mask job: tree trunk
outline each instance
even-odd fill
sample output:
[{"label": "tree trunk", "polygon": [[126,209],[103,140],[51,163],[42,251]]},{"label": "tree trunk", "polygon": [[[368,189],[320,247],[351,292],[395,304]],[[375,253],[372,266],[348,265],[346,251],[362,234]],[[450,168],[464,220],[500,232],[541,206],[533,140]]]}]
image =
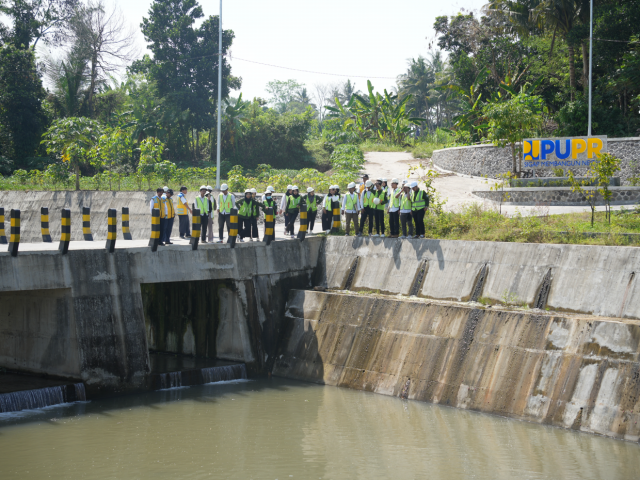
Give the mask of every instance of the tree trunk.
[{"label": "tree trunk", "polygon": [[78,191],[80,190],[80,180],[79,182],[80,174],[79,163],[76,163],[75,166],[75,190]]},{"label": "tree trunk", "polygon": [[570,74],[570,98],[572,102],[574,100],[575,82],[576,78],[575,69],[574,48],[572,44],[569,44],[568,47],[569,56]]},{"label": "tree trunk", "polygon": [[94,90],[96,85],[97,75],[97,52],[94,51],[92,55],[91,66],[90,84],[89,88],[87,101],[88,115],[91,119],[93,116],[93,102]]},{"label": "tree trunk", "polygon": [[196,130],[196,143],[195,145],[196,161],[199,157],[199,132],[200,131]]},{"label": "tree trunk", "polygon": [[550,48],[549,54],[548,55],[549,59],[551,58],[554,47],[557,29],[557,24],[556,27],[554,29],[551,43]]},{"label": "tree trunk", "polygon": [[517,166],[515,152],[515,144],[513,143],[511,144],[512,162],[512,166],[514,175],[517,175]]},{"label": "tree trunk", "polygon": [[589,60],[588,47],[584,40],[581,44],[583,60],[583,73],[582,77],[583,91],[586,94],[588,91],[589,74],[588,76],[589,68]]}]

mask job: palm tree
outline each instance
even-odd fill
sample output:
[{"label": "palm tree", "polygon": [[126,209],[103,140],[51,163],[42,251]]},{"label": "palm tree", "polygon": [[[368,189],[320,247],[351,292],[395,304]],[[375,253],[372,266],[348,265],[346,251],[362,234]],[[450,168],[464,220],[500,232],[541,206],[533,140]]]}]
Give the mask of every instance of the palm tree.
[{"label": "palm tree", "polygon": [[88,83],[89,74],[88,69],[88,58],[86,50],[75,45],[66,55],[64,60],[49,59],[47,62],[47,74],[53,86],[53,94],[56,99],[58,104],[62,105],[65,116],[76,116],[80,111]]}]

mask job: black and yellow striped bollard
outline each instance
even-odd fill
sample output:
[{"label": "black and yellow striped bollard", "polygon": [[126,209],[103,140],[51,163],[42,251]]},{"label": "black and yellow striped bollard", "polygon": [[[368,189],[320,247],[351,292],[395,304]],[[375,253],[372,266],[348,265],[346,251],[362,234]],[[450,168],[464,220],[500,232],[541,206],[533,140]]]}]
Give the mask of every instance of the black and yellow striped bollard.
[{"label": "black and yellow striped bollard", "polygon": [[152,252],[156,252],[160,241],[160,210],[155,208],[152,210],[151,225],[151,234],[149,244]]},{"label": "black and yellow striped bollard", "polygon": [[53,243],[50,235],[49,226],[49,222],[48,207],[41,207],[41,227],[42,241],[46,243]]},{"label": "black and yellow striped bollard", "polygon": [[6,244],[8,243],[6,237],[4,223],[5,225],[5,219],[4,208],[0,208],[0,244]]},{"label": "black and yellow striped bollard", "polygon": [[61,235],[60,239],[59,250],[62,254],[66,254],[68,251],[71,234],[70,209],[64,207],[61,212]]},{"label": "black and yellow striped bollard", "polygon": [[20,210],[13,209],[11,210],[10,227],[10,238],[8,247],[8,251],[10,252],[11,256],[17,256],[19,247],[20,239]]},{"label": "black and yellow striped bollard", "polygon": [[197,250],[200,238],[201,232],[201,221],[200,210],[196,208],[192,208],[192,232],[190,240],[190,244],[193,250]]},{"label": "black and yellow striped bollard", "polygon": [[230,212],[230,223],[229,236],[227,242],[231,248],[234,248],[237,240],[238,232],[238,211],[236,208],[232,208]]},{"label": "black and yellow striped bollard", "polygon": [[91,229],[90,212],[90,207],[83,207],[83,235],[85,241],[93,241]]},{"label": "black and yellow striped bollard", "polygon": [[122,227],[123,239],[126,240],[132,240],[132,236],[130,232],[129,221],[129,208],[127,207],[122,207]]},{"label": "black and yellow striped bollard", "polygon": [[300,221],[299,230],[297,235],[297,239],[304,241],[306,236],[308,227],[307,208],[306,204],[301,203],[299,209],[300,207]]},{"label": "black and yellow striped bollard", "polygon": [[331,231],[331,233],[338,233],[341,227],[341,223],[340,202],[338,201],[333,201],[331,202],[333,217],[333,221]]},{"label": "black and yellow striped bollard", "polygon": [[105,247],[109,253],[114,253],[115,247],[117,236],[117,213],[115,209],[108,209],[108,224],[107,239]]},{"label": "black and yellow striped bollard", "polygon": [[265,211],[265,227],[264,240],[268,246],[275,238],[275,227],[274,208],[267,208]]}]

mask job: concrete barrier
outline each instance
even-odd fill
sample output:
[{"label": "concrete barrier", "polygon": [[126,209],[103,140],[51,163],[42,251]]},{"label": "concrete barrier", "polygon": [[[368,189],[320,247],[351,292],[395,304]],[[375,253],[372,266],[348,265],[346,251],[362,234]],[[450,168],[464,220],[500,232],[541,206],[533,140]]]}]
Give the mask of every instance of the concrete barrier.
[{"label": "concrete barrier", "polygon": [[273,375],[341,386],[501,415],[637,442],[640,438],[640,361],[640,325],[634,322],[588,317],[519,312],[369,296],[298,291],[291,294],[286,310],[288,338],[274,366]]}]

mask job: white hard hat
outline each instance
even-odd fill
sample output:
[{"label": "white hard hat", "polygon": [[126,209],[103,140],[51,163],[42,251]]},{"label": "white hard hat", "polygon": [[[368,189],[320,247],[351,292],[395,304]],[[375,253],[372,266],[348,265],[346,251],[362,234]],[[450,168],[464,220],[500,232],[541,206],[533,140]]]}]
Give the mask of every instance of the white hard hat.
[{"label": "white hard hat", "polygon": [[252,193],[251,190],[252,189],[246,189],[244,193],[246,194],[247,193]]},{"label": "white hard hat", "polygon": [[368,188],[372,186],[373,186],[373,182],[369,180],[368,179],[365,183],[365,186]]},{"label": "white hard hat", "polygon": [[387,182],[387,178],[382,178],[381,181],[383,182]]},{"label": "white hard hat", "polygon": [[163,189],[164,192],[167,192],[168,190],[168,186],[164,186]]},{"label": "white hard hat", "polygon": [[411,182],[410,186],[411,188],[416,187],[418,187],[418,182],[414,181],[412,182]]},{"label": "white hard hat", "polygon": [[377,178],[377,181],[381,182],[385,181],[387,181],[382,178]]},{"label": "white hard hat", "polygon": [[228,185],[226,184],[222,184],[220,188],[221,188],[222,191],[224,191],[228,190]]},{"label": "white hard hat", "polygon": [[392,183],[398,184],[399,182],[400,181],[396,178],[394,178],[395,179],[392,179],[391,183],[394,184]]},{"label": "white hard hat", "polygon": [[252,188],[250,189],[251,193],[257,193],[256,189],[254,188]]},{"label": "white hard hat", "polygon": [[380,199],[377,197],[376,196],[373,200],[373,203],[377,205],[381,204],[380,203]]},{"label": "white hard hat", "polygon": [[205,188],[207,188],[207,190],[212,191],[213,189],[213,187],[209,185]]},{"label": "white hard hat", "polygon": [[268,192],[273,192],[271,193],[275,192],[275,191],[274,187],[270,186],[268,186],[267,189]]},{"label": "white hard hat", "polygon": [[293,190],[299,190],[299,188],[295,185],[290,188]]},{"label": "white hard hat", "polygon": [[314,188],[310,187],[307,188],[307,193],[313,192],[314,190]]},{"label": "white hard hat", "polygon": [[329,188],[338,189],[339,187],[339,186],[335,184],[333,185]]},{"label": "white hard hat", "polygon": [[289,184],[288,186],[287,184],[287,190],[292,190],[293,188],[293,186]]},{"label": "white hard hat", "polygon": [[200,188],[200,190],[204,190],[202,189],[206,190],[208,188],[204,185],[203,184]]},{"label": "white hard hat", "polygon": [[407,178],[406,180],[405,178],[402,182],[403,185],[406,185],[408,182]]},{"label": "white hard hat", "polygon": [[355,188],[356,186],[357,185],[353,182],[352,182],[348,184],[348,188]]}]

